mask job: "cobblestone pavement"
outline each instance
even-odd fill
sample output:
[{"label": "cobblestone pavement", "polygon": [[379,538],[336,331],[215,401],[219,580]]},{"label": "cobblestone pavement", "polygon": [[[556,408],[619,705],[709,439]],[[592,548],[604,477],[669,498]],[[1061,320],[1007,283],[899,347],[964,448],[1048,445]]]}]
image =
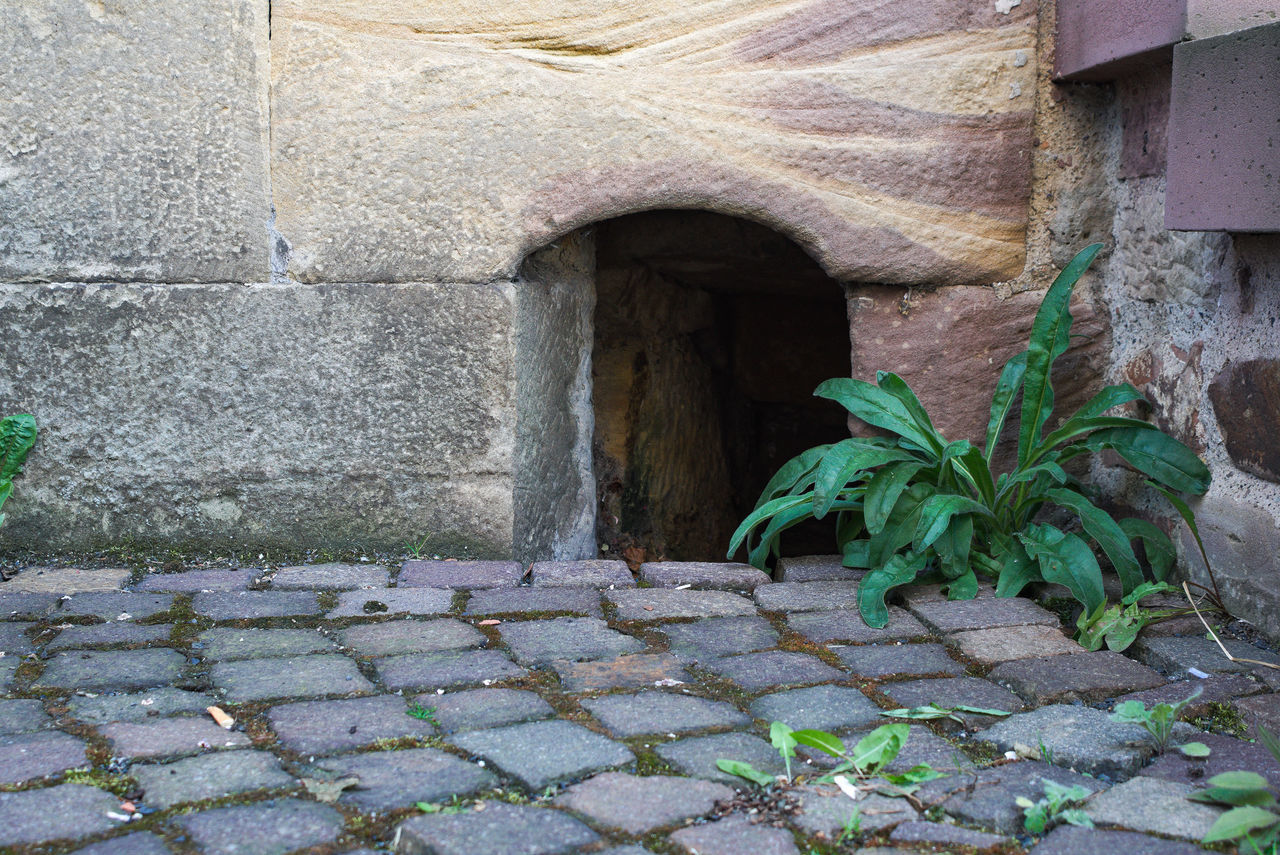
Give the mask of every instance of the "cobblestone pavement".
[{"label": "cobblestone pavement", "polygon": [[[1048,854],[1192,852],[1218,812],[1184,797],[1213,773],[1253,768],[1280,785],[1280,771],[1260,746],[1222,731],[1279,723],[1276,672],[1255,673],[1225,660],[1185,621],[1160,626],[1126,654],[1083,652],[1062,630],[1059,615],[1027,599],[948,602],[928,588],[907,591],[884,630],[866,628],[855,610],[856,576],[832,558],[784,559],[778,583],[741,564],[646,564],[637,583],[621,561],[544,563],[409,561],[398,567],[338,565],[167,573],[102,569],[30,568],[0,586],[0,850],[7,853],[335,853],[391,850],[404,853],[780,853],[996,851]],[[717,758],[743,760],[776,775],[784,769],[767,740],[771,720],[855,735],[885,722],[881,710],[930,703],[1009,711],[1007,718],[975,714],[914,725],[897,767],[926,762],[949,773],[908,799],[871,796],[859,802],[818,783],[822,760],[802,755],[799,785],[762,794],[716,767]],[[1213,748],[1207,761],[1160,755],[1139,727],[1109,721],[1116,698],[1181,699],[1195,683],[1205,690],[1192,711],[1219,732],[1196,736]],[[1086,807],[1099,829],[1059,828],[1040,840],[1025,835],[1015,797],[1039,798],[1045,780],[1080,784],[1093,793]],[[236,719],[230,730],[216,724],[210,705]]]}]

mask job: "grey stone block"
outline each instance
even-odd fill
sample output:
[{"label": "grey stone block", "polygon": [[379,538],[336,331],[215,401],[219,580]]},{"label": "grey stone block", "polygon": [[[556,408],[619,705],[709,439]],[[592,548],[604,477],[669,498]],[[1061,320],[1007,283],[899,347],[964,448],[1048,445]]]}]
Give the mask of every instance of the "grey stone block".
[{"label": "grey stone block", "polygon": [[100,733],[107,738],[113,755],[131,758],[148,758],[175,757],[201,753],[206,751],[249,747],[251,742],[244,733],[225,730],[206,717],[191,717],[158,718],[135,722],[123,721],[108,724],[100,728]]},{"label": "grey stone block", "polygon": [[647,562],[640,565],[639,579],[655,588],[673,588],[687,585],[695,589],[742,591],[753,591],[757,586],[770,584],[772,580],[762,571],[748,564],[703,562]]},{"label": "grey stone block", "polygon": [[260,573],[252,569],[229,569],[227,570],[189,570],[177,573],[153,573],[145,576],[133,586],[134,591],[147,592],[198,593],[202,591],[217,592],[244,591],[258,580]]},{"label": "grey stone block", "polygon": [[778,583],[760,587],[755,591],[754,598],[760,608],[771,611],[815,611],[856,610],[858,606],[857,597],[858,583],[845,581],[816,581],[800,583]]},{"label": "grey stone block", "polygon": [[616,694],[582,700],[581,704],[615,737],[625,738],[648,734],[681,733],[712,728],[742,727],[750,725],[751,719],[730,704],[689,695],[654,691],[646,691],[635,694]]},{"label": "grey stone block", "polygon": [[9,657],[8,660],[0,659],[0,691],[8,691],[15,681],[16,672],[18,665],[18,660]]},{"label": "grey stone block", "polygon": [[689,776],[722,782],[732,786],[745,786],[743,779],[719,769],[716,760],[725,759],[746,762],[762,772],[773,775],[783,774],[784,766],[777,751],[768,743],[758,737],[743,733],[727,733],[685,738],[677,741],[655,746],[654,751],[677,770]]},{"label": "grey stone block", "polygon": [[865,574],[865,570],[843,567],[841,555],[816,555],[799,557],[783,557],[778,560],[777,571],[777,581],[796,583],[816,581],[857,581]]},{"label": "grey stone block", "polygon": [[1029,712],[1010,716],[978,734],[976,738],[992,743],[1001,752],[1029,749],[1040,752],[1043,761],[1096,776],[1101,774],[1120,781],[1135,774],[1156,751],[1154,739],[1139,725],[1113,722],[1108,713],[1088,707],[1068,705],[1051,705]]},{"label": "grey stone block", "polygon": [[34,649],[29,631],[36,624],[27,622],[2,622],[0,626],[0,652],[13,656],[20,656],[30,653]]},{"label": "grey stone block", "polygon": [[397,695],[376,697],[290,703],[273,707],[268,714],[271,726],[285,747],[300,754],[309,755],[329,754],[367,746],[383,739],[399,739],[409,737],[428,737],[434,734],[434,728],[429,722],[409,716],[406,701]]},{"label": "grey stone block", "polygon": [[321,610],[315,592],[297,591],[247,591],[243,592],[200,592],[193,597],[193,609],[199,614],[217,620],[250,619],[317,615]]},{"label": "grey stone block", "polygon": [[791,614],[786,619],[791,628],[811,641],[818,643],[840,642],[844,643],[867,644],[929,636],[929,632],[918,620],[897,607],[890,607],[888,625],[879,629],[868,626],[857,609],[840,609],[828,611]]},{"label": "grey stone block", "polygon": [[19,784],[60,773],[68,769],[87,765],[86,743],[63,732],[43,732],[4,736],[0,736],[0,784]]},{"label": "grey stone block", "polygon": [[796,729],[814,729],[832,731],[849,728],[858,728],[881,722],[879,708],[857,689],[837,686],[818,686],[776,693],[756,699],[751,706],[752,715],[767,722],[781,721]]},{"label": "grey stone block", "polygon": [[488,643],[484,634],[468,624],[452,619],[429,620],[431,621],[400,620],[350,627],[340,633],[342,644],[362,656],[381,656],[483,647]]},{"label": "grey stone block", "polygon": [[469,686],[521,677],[527,674],[526,670],[513,662],[502,653],[494,650],[471,650],[467,651],[449,651],[426,654],[392,656],[375,660],[374,665],[384,684],[391,690],[415,690]]},{"label": "grey stone block", "polygon": [[444,694],[425,694],[417,697],[416,702],[425,707],[434,708],[434,714],[442,731],[448,733],[499,727],[535,719],[555,717],[555,710],[535,692],[511,689],[491,689],[483,688]]},{"label": "grey stone block", "polygon": [[[881,691],[903,707],[910,708],[931,704],[947,707],[965,705],[979,708],[1018,712],[1023,710],[1024,706],[1020,699],[1008,690],[982,679],[970,677],[954,677],[889,683],[882,685]],[[970,730],[991,725],[996,717],[968,713],[958,713],[966,728]],[[948,719],[939,719],[936,725],[945,730],[957,730],[962,726]]]},{"label": "grey stone block", "polygon": [[997,666],[989,672],[988,679],[1009,687],[1024,699],[1036,705],[1071,700],[1096,701],[1135,691],[1161,686],[1167,681],[1157,672],[1113,651],[1097,651],[1007,662]]},{"label": "grey stone block", "polygon": [[419,815],[406,820],[396,830],[396,850],[405,855],[474,855],[478,853],[520,853],[530,855],[558,855],[577,851],[598,841],[600,836],[579,821],[557,810],[484,801],[482,810],[473,809],[454,814]]},{"label": "grey stone block", "polygon": [[[0,109],[0,124],[13,129],[8,150],[20,153],[0,200],[0,280],[264,281],[269,271],[267,221],[270,217],[268,165],[267,54],[266,9],[246,0],[218,0],[188,14],[131,0],[108,15],[91,15],[72,2],[9,7],[0,26],[4,76],[11,95]],[[138,67],[135,51],[143,44],[165,54],[183,53],[187,60],[178,68]],[[219,134],[192,134],[193,126],[218,126]]]},{"label": "grey stone block", "polygon": [[632,835],[641,835],[709,813],[718,801],[727,801],[735,797],[734,791],[723,785],[707,781],[667,776],[639,777],[624,773],[606,772],[568,788],[554,803],[584,816],[599,827],[619,830]]},{"label": "grey stone block", "polygon": [[787,830],[752,824],[744,816],[738,815],[705,824],[682,829],[670,835],[670,840],[683,851],[695,855],[738,855],[749,852],[755,855],[799,855],[799,850],[791,833]]},{"label": "grey stone block", "polygon": [[33,732],[51,726],[53,720],[44,710],[41,701],[32,699],[0,699],[0,736]]},{"label": "grey stone block", "polygon": [[457,590],[515,587],[519,585],[524,573],[520,564],[513,561],[467,561],[411,560],[403,564],[397,583],[401,587],[451,588]]},{"label": "grey stone block", "polygon": [[964,656],[982,665],[993,665],[1012,660],[1044,657],[1084,652],[1084,648],[1069,638],[1060,630],[1054,627],[1039,625],[1026,625],[960,632],[949,635],[947,641]]},{"label": "grey stone block", "polygon": [[[1241,662],[1234,662],[1226,657],[1216,643],[1204,637],[1140,637],[1126,653],[1153,668],[1172,675],[1182,676],[1191,669],[1207,673],[1248,672],[1257,666]],[[1280,665],[1280,657],[1243,642],[1230,640],[1223,641],[1233,656]]]},{"label": "grey stone block", "polygon": [[692,682],[693,678],[680,664],[676,658],[667,654],[634,654],[601,661],[571,662],[560,660],[552,663],[552,668],[556,671],[563,689],[570,692],[584,692],[669,686]]},{"label": "grey stone block", "polygon": [[95,616],[108,621],[115,621],[125,614],[134,619],[141,619],[165,612],[172,608],[174,598],[172,594],[120,592],[90,592],[73,595],[64,601],[60,610],[60,615]]},{"label": "grey stone block", "polygon": [[356,591],[344,592],[339,595],[337,606],[325,615],[331,619],[347,617],[370,617],[406,614],[418,616],[444,614],[451,610],[453,599],[453,592],[447,589],[421,588],[398,588],[369,591]]},{"label": "grey stone block", "polygon": [[59,595],[53,594],[19,591],[15,589],[11,590],[6,583],[0,590],[0,620],[38,620],[52,613],[60,604]]},{"label": "grey stone block", "polygon": [[192,647],[192,653],[214,661],[227,660],[272,658],[296,656],[333,651],[337,647],[334,642],[315,630],[299,629],[262,629],[221,627],[209,630],[201,634]]},{"label": "grey stone block", "polygon": [[564,617],[555,619],[505,623],[499,627],[500,634],[518,662],[524,665],[540,665],[559,660],[574,661],[609,659],[644,649],[643,642],[612,629],[601,619]]},{"label": "grey stone block", "polygon": [[729,592],[659,589],[609,590],[604,597],[616,607],[619,619],[645,621],[726,616],[756,615],[756,609],[748,599]]},{"label": "grey stone block", "polygon": [[936,822],[910,821],[898,825],[889,836],[889,842],[903,844],[928,844],[945,847],[969,847],[980,850],[993,848],[1008,842],[1008,837],[977,831],[948,823]]},{"label": "grey stone block", "polygon": [[352,590],[366,588],[385,588],[389,582],[390,572],[385,566],[358,564],[326,563],[321,564],[285,567],[278,570],[271,581],[271,588],[277,590]]},{"label": "grey stone block", "polygon": [[183,713],[203,713],[208,706],[215,704],[215,700],[210,695],[168,687],[164,687],[134,694],[106,694],[89,697],[74,695],[68,700],[69,713],[75,718],[90,724],[104,724],[115,721],[141,721],[152,717],[167,716]]},{"label": "grey stone block", "polygon": [[545,722],[532,722],[495,729],[469,732],[451,737],[449,741],[464,750],[482,757],[503,772],[517,779],[530,790],[540,790],[552,784],[598,771],[628,765],[635,761],[634,754],[623,745],[570,722],[557,720]]},{"label": "grey stone block", "polygon": [[126,621],[113,621],[105,623],[87,626],[71,626],[61,630],[56,637],[45,645],[46,652],[68,649],[136,645],[168,642],[173,626],[168,624],[152,625],[141,625]]},{"label": "grey stone block", "polygon": [[803,685],[842,679],[846,676],[837,669],[808,654],[790,651],[765,651],[722,658],[703,663],[704,668],[734,682],[748,691],[756,691],[770,687]]},{"label": "grey stone block", "polygon": [[138,832],[120,837],[112,838],[77,850],[71,855],[169,855],[170,851],[161,838],[146,832]]},{"label": "grey stone block", "polygon": [[[22,592],[53,594],[59,597],[91,592],[105,592],[120,591],[131,575],[131,571],[125,568],[86,568],[70,567],[29,567],[4,583],[3,591],[8,594]],[[20,513],[16,512],[7,514],[6,524],[12,525]],[[42,443],[41,450],[47,454],[51,450],[46,436],[46,441]],[[10,369],[17,368],[15,363]]]},{"label": "grey stone block", "polygon": [[1019,761],[977,771],[973,774],[931,782],[926,796],[931,802],[940,801],[944,812],[964,822],[999,833],[1010,835],[1023,832],[1023,813],[1014,801],[1022,796],[1036,802],[1043,795],[1043,782],[1047,779],[1066,786],[1080,785],[1093,794],[1103,788],[1103,784],[1095,779],[1046,764],[1032,761]]},{"label": "grey stone block", "polygon": [[143,803],[163,810],[184,803],[195,802],[263,789],[271,789],[297,786],[296,779],[283,770],[278,760],[267,751],[230,751],[188,758],[167,764],[135,764],[129,771],[143,791]]},{"label": "grey stone block", "polygon": [[1094,797],[1086,804],[1086,809],[1096,824],[1196,841],[1201,840],[1224,810],[1218,807],[1190,801],[1186,798],[1194,790],[1191,786],[1170,781],[1138,776]]},{"label": "grey stone block", "polygon": [[951,601],[945,600],[920,602],[909,605],[909,610],[924,623],[940,634],[1005,626],[1036,625],[1057,627],[1061,624],[1057,615],[1042,608],[1029,600],[1018,597],[1006,598],[981,597],[976,599]]},{"label": "grey stone block", "polygon": [[768,649],[777,646],[779,636],[769,621],[762,617],[741,617],[706,618],[689,623],[664,625],[659,629],[667,636],[670,651],[682,661],[705,662],[719,657]]},{"label": "grey stone block", "polygon": [[1122,851],[1126,855],[1204,855],[1205,849],[1190,843],[1148,836],[1133,832],[1084,828],[1065,824],[1055,829],[1030,850],[1030,855],[1113,855]]},{"label": "grey stone block", "polygon": [[295,799],[283,799],[264,804],[219,808],[188,815],[178,819],[176,823],[189,834],[194,843],[206,852],[233,853],[237,855],[279,855],[299,849],[331,843],[343,832],[343,817],[338,811],[329,806]]},{"label": "grey stone block", "polygon": [[602,589],[609,588],[632,588],[636,586],[635,579],[625,561],[605,560],[581,560],[577,561],[542,561],[533,563],[531,575],[532,585],[536,587],[581,587]]},{"label": "grey stone block", "polygon": [[1116,697],[1113,702],[1117,704],[1129,700],[1136,700],[1149,707],[1162,702],[1174,704],[1186,699],[1198,689],[1202,692],[1184,708],[1184,717],[1196,717],[1209,713],[1209,703],[1228,701],[1266,691],[1266,687],[1247,676],[1239,675],[1217,675],[1204,679],[1194,678],[1187,680],[1173,681],[1154,688],[1126,694]]},{"label": "grey stone block", "polygon": [[1142,770],[1142,776],[1165,779],[1194,786],[1203,786],[1208,779],[1224,772],[1240,770],[1251,771],[1266,778],[1274,789],[1280,789],[1280,767],[1270,753],[1262,744],[1220,734],[1201,733],[1191,737],[1187,734],[1176,734],[1173,742],[1177,744],[1190,738],[1203,743],[1213,752],[1206,758],[1189,758],[1174,748],[1156,758]]},{"label": "grey stone block", "polygon": [[105,814],[119,809],[119,799],[112,794],[93,787],[77,784],[63,784],[54,787],[13,792],[0,792],[0,846],[16,846],[55,840],[74,840],[111,830],[117,824]]},{"label": "grey stone block", "polygon": [[323,761],[318,766],[338,777],[355,777],[360,780],[356,786],[343,792],[341,801],[365,811],[383,812],[411,807],[418,802],[433,802],[477,792],[494,786],[497,781],[494,775],[485,769],[429,747],[357,754]]},{"label": "grey stone block", "polygon": [[855,803],[833,785],[807,785],[796,792],[802,810],[791,820],[797,827],[808,833],[834,839],[838,837],[852,818],[857,817],[860,833],[873,834],[903,823],[918,820],[919,814],[906,799],[889,797],[873,793]]},{"label": "grey stone block", "polygon": [[56,688],[86,690],[130,690],[170,684],[176,680],[187,660],[174,650],[144,649],[128,651],[60,651],[47,663],[43,672],[33,683],[34,688]]},{"label": "grey stone block", "polygon": [[542,588],[520,587],[487,589],[474,591],[468,600],[465,614],[474,616],[491,615],[515,615],[539,613],[567,613],[577,615],[600,617],[602,613],[599,593],[595,590],[568,588]]},{"label": "grey stone block", "polygon": [[226,692],[228,699],[237,702],[292,697],[304,698],[331,695],[365,694],[375,691],[375,686],[361,674],[353,661],[339,655],[319,654],[287,658],[231,661],[215,663],[211,673],[215,685]]},{"label": "grey stone block", "polygon": [[949,656],[944,645],[931,643],[927,644],[886,644],[832,647],[832,651],[838,656],[842,664],[855,676],[878,680],[897,680],[930,675],[959,675],[964,673],[964,666]]}]

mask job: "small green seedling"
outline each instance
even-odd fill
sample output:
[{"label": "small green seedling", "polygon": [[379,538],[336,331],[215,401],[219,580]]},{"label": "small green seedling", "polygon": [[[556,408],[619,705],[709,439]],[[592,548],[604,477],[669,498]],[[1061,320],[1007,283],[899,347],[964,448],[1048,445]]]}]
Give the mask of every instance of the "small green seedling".
[{"label": "small green seedling", "polygon": [[465,806],[460,804],[443,805],[420,801],[415,803],[415,806],[424,813],[431,814],[455,814],[464,810]]},{"label": "small green seedling", "polygon": [[981,708],[965,705],[959,705],[951,707],[945,707],[934,704],[928,704],[912,708],[902,708],[881,712],[882,716],[915,720],[926,720],[949,719],[964,724],[963,720],[957,713],[966,713],[1001,717],[1011,715],[1008,711]]},{"label": "small green seedling", "polygon": [[777,782],[774,777],[754,768],[751,764],[741,761],[719,758],[716,762],[717,768],[727,773],[741,777],[761,787],[767,787]]},{"label": "small green seedling", "polygon": [[[1266,779],[1256,773],[1245,771],[1231,771],[1209,778],[1208,788],[1192,793],[1188,798],[1195,801],[1222,805],[1230,808],[1218,818],[1202,841],[1206,844],[1227,841],[1235,841],[1242,847],[1247,841],[1255,853],[1274,853],[1280,845],[1280,806]],[[1259,726],[1258,733],[1259,740],[1280,764],[1280,743],[1270,731]]]},{"label": "small green seedling", "polygon": [[436,716],[436,707],[426,707],[414,702],[406,711],[409,716],[419,720],[425,721],[435,726],[439,726],[439,722]]},{"label": "small green seedling", "polygon": [[[1172,734],[1172,729],[1179,716],[1189,703],[1201,695],[1202,689],[1198,687],[1187,698],[1174,704],[1158,703],[1149,710],[1139,701],[1127,701],[1117,705],[1112,712],[1111,719],[1117,722],[1140,724],[1154,738],[1158,752],[1162,753],[1168,748]],[[1178,747],[1185,756],[1200,758],[1209,756],[1211,750],[1201,742],[1191,742]]]},{"label": "small green seedling", "polygon": [[1064,823],[1089,828],[1094,827],[1092,821],[1084,810],[1077,806],[1091,794],[1087,789],[1079,785],[1067,787],[1047,779],[1043,781],[1044,796],[1035,803],[1025,797],[1016,797],[1016,804],[1023,809],[1025,830],[1032,834],[1039,835],[1056,825]]},{"label": "small green seedling", "polygon": [[1123,651],[1135,641],[1139,632],[1148,624],[1181,614],[1189,613],[1190,609],[1145,609],[1140,606],[1140,599],[1159,593],[1176,593],[1180,590],[1164,582],[1145,582],[1124,597],[1119,605],[1100,604],[1091,612],[1082,612],[1077,621],[1077,641],[1089,651],[1098,651],[1104,644],[1112,651]]},{"label": "small green seedling", "polygon": [[780,721],[776,721],[771,724],[770,737],[773,747],[778,750],[785,766],[786,778],[789,784],[792,778],[791,769],[791,759],[796,756],[795,748],[798,743],[794,737],[792,728]]},{"label": "small green seedling", "polygon": [[859,835],[861,831],[862,818],[860,808],[855,806],[852,812],[845,821],[841,831],[835,841],[835,845],[839,846],[851,841]]}]

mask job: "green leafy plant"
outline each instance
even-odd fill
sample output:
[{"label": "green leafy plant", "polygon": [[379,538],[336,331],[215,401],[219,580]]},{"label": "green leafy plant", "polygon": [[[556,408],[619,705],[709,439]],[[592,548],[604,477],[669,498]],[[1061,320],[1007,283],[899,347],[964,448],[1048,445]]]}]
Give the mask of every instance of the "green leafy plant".
[{"label": "green leafy plant", "polygon": [[[1173,726],[1187,705],[1201,695],[1202,689],[1198,686],[1186,699],[1173,704],[1165,702],[1156,704],[1148,710],[1141,701],[1132,700],[1118,704],[1112,712],[1111,721],[1141,725],[1154,738],[1158,752],[1163,753],[1168,747],[1171,740]],[[1202,743],[1192,742],[1179,746],[1182,753],[1191,757],[1207,757],[1211,750]]]},{"label": "green leafy plant", "polygon": [[405,712],[410,716],[419,720],[425,721],[435,726],[439,726],[439,722],[436,716],[436,707],[427,707],[415,702]]},{"label": "green leafy plant", "polygon": [[[1087,498],[1083,485],[1063,468],[1068,461],[1109,448],[1174,498],[1173,491],[1202,495],[1211,483],[1208,468],[1190,449],[1145,421],[1105,413],[1143,398],[1128,383],[1106,387],[1066,420],[1045,432],[1055,402],[1050,370],[1068,347],[1072,321],[1069,304],[1073,288],[1102,246],[1096,243],[1077,254],[1048,289],[1034,320],[1028,347],[1006,363],[996,386],[983,448],[964,440],[949,441],[936,430],[921,403],[900,376],[881,370],[875,383],[841,377],[821,383],[814,394],[841,404],[854,416],[889,436],[849,439],[807,450],[780,467],[731,539],[730,556],[745,544],[749,562],[762,569],[778,554],[782,533],[804,520],[835,515],[836,538],[846,566],[868,569],[859,586],[859,611],[870,626],[883,627],[889,620],[885,598],[893,588],[918,581],[940,581],[952,600],[976,596],[979,576],[995,579],[997,596],[1014,596],[1032,582],[1062,583],[1091,615],[1105,604],[1101,568],[1093,547],[1100,548],[1117,572],[1127,595],[1146,581],[1132,544],[1140,541],[1155,579],[1164,580],[1176,554],[1167,534],[1139,518],[1117,521]],[[1019,399],[1016,452],[1011,470],[993,475],[1002,435]],[[1038,512],[1053,505],[1079,519],[1081,535],[1038,520]]]},{"label": "green leafy plant", "polygon": [[1192,612],[1190,608],[1162,609],[1148,609],[1141,606],[1140,601],[1149,596],[1162,593],[1176,593],[1178,589],[1164,582],[1145,582],[1122,598],[1119,605],[1100,604],[1092,613],[1082,612],[1077,620],[1077,641],[1089,651],[1099,650],[1105,642],[1108,649],[1119,652],[1129,647],[1135,640],[1141,629],[1152,623]]},{"label": "green leafy plant", "polygon": [[796,755],[795,749],[798,743],[794,737],[792,728],[780,721],[776,721],[771,724],[770,733],[771,744],[780,754],[785,766],[787,782],[792,780],[791,768],[791,761]]},{"label": "green leafy plant", "polygon": [[[1234,841],[1242,845],[1248,843],[1255,853],[1275,853],[1280,846],[1280,806],[1266,779],[1256,773],[1245,771],[1233,771],[1216,775],[1208,780],[1209,786],[1188,796],[1190,800],[1226,806],[1230,808],[1218,818],[1203,839],[1203,843]],[[1258,738],[1276,760],[1280,764],[1280,743],[1272,733],[1264,728],[1258,727]]]},{"label": "green leafy plant", "polygon": [[860,808],[855,806],[850,814],[846,819],[839,834],[834,841],[836,846],[842,845],[855,839],[861,833],[862,817]]},{"label": "green leafy plant", "polygon": [[1001,717],[1011,715],[1008,711],[981,708],[965,705],[959,705],[952,707],[943,707],[933,703],[908,709],[903,708],[880,712],[882,716],[915,720],[927,720],[950,719],[962,724],[965,722],[957,713],[966,713]]},{"label": "green leafy plant", "polygon": [[[35,418],[30,414],[8,415],[0,420],[0,508],[11,495],[13,479],[21,473],[22,467],[30,450],[34,446],[38,432]],[[4,514],[0,512],[0,525],[4,520]]]},{"label": "green leafy plant", "polygon": [[1077,806],[1090,795],[1089,790],[1079,785],[1067,787],[1047,779],[1043,781],[1043,797],[1034,802],[1025,797],[1017,797],[1014,802],[1023,809],[1025,830],[1033,834],[1040,835],[1050,828],[1063,823],[1090,828],[1095,826],[1085,811]]},{"label": "green leafy plant", "polygon": [[406,552],[413,556],[413,558],[418,559],[423,557],[432,538],[432,534],[426,534],[417,540],[406,541],[405,546]]}]

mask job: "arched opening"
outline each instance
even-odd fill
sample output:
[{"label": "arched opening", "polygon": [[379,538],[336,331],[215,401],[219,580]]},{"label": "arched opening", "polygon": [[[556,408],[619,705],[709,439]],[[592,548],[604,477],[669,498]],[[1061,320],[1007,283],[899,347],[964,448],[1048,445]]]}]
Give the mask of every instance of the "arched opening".
[{"label": "arched opening", "polygon": [[[843,410],[811,395],[822,379],[850,374],[850,349],[845,290],[795,243],[767,226],[703,211],[660,210],[622,216],[580,230],[528,257],[517,294],[518,402],[516,513],[516,552],[526,558],[605,556],[639,560],[722,560],[731,534],[778,466],[804,449],[848,434]],[[794,528],[783,544],[789,553],[831,551],[830,525]]]}]

